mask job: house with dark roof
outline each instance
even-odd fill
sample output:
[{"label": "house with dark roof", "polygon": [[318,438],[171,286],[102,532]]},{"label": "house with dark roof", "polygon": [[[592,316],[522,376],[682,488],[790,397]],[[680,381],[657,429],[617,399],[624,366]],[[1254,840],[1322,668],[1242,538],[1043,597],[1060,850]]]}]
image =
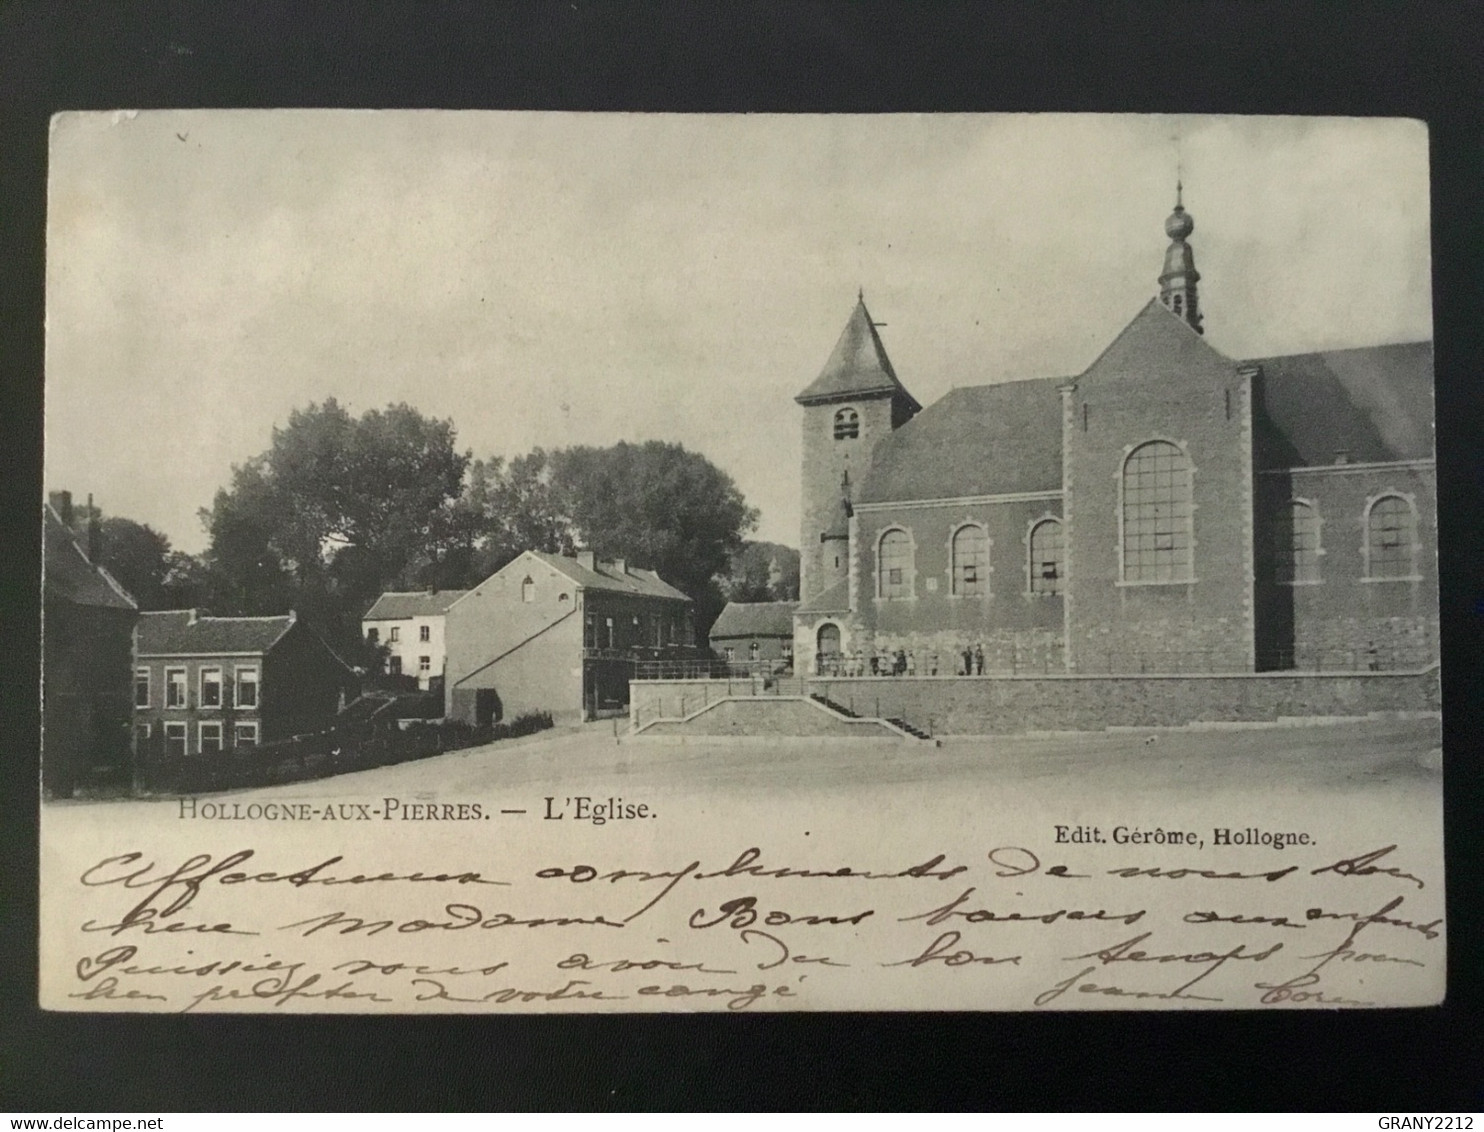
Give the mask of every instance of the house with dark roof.
[{"label": "house with dark roof", "polygon": [[134,707],[135,746],[142,760],[154,757],[213,756],[232,749],[253,746],[328,728],[339,710],[358,695],[359,678],[296,613],[256,617],[212,617],[191,609],[141,613],[135,630]]},{"label": "house with dark roof", "polygon": [[728,602],[710,630],[709,638],[713,654],[730,663],[748,666],[749,671],[756,671],[759,664],[769,673],[792,669],[794,632],[793,620],[797,602],[789,601],[770,602]]},{"label": "house with dark roof", "polygon": [[569,557],[528,550],[451,604],[445,612],[446,669],[445,696],[446,716],[478,725],[505,720],[530,711],[549,711],[557,721],[587,719],[628,709],[629,683],[643,665],[695,655],[692,600],[652,571],[629,565],[625,559],[599,560],[588,550]]},{"label": "house with dark roof", "polygon": [[133,627],[138,614],[134,600],[103,568],[94,563],[74,535],[71,495],[60,491],[43,507],[43,623],[42,742],[43,786],[48,796],[70,797],[79,786],[98,784],[126,785],[131,777],[129,684]]},{"label": "house with dark roof", "polygon": [[801,599],[794,613],[794,651],[800,671],[834,675],[875,672],[871,656],[908,656],[907,671],[920,675],[1418,669],[1437,659],[1437,550],[1431,342],[1415,342],[1252,359],[1229,358],[1207,340],[1190,237],[1195,224],[1177,197],[1157,293],[1082,373],[1020,381],[981,373],[924,409],[902,385],[861,296],[821,375],[795,398],[803,409]]},{"label": "house with dark roof", "polygon": [[362,618],[362,631],[368,643],[381,646],[385,651],[385,673],[415,679],[417,688],[426,691],[433,687],[441,687],[445,661],[445,616],[447,609],[468,591],[428,589],[423,591],[383,593]]}]

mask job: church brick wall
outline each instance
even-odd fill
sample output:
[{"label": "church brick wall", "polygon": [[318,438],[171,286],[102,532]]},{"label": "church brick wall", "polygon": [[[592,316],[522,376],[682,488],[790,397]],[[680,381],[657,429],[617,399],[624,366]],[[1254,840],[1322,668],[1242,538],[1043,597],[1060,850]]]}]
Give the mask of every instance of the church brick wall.
[{"label": "church brick wall", "polygon": [[[1062,596],[1030,592],[1029,536],[1032,526],[1043,519],[1060,519],[1060,500],[1054,497],[893,507],[857,513],[856,603],[863,631],[862,650],[911,652],[918,674],[957,672],[963,649],[982,649],[986,671],[1060,671],[1064,666]],[[983,595],[954,594],[952,542],[955,533],[970,523],[983,528],[988,540],[988,562]],[[907,531],[913,544],[907,599],[878,597],[878,549],[882,535],[893,528]]]},{"label": "church brick wall", "polygon": [[898,678],[810,680],[808,689],[862,714],[901,718],[936,735],[1009,734],[1037,730],[1102,730],[1109,727],[1166,727],[1208,722],[1274,722],[1282,718],[1361,717],[1379,713],[1437,713],[1440,709],[1440,686],[1436,667],[1423,673],[1369,673],[1334,675],[1286,673],[1167,676],[1063,676]]},{"label": "church brick wall", "polygon": [[[1327,668],[1414,667],[1438,656],[1438,594],[1435,472],[1428,464],[1291,470],[1257,476],[1259,572],[1256,587],[1260,654],[1265,667]],[[1365,581],[1368,503],[1392,493],[1414,502],[1417,515],[1416,580]],[[1271,555],[1274,516],[1291,500],[1300,500],[1313,506],[1319,521],[1318,581],[1310,584],[1284,585],[1274,582]]]},{"label": "church brick wall", "polygon": [[[1251,671],[1255,664],[1254,612],[1252,594],[1252,533],[1250,380],[1172,319],[1167,326],[1132,326],[1133,341],[1120,341],[1076,383],[1065,419],[1064,438],[1072,553],[1067,589],[1072,613],[1067,626],[1073,671]],[[1122,581],[1120,522],[1124,461],[1137,447],[1155,439],[1172,442],[1184,451],[1193,469],[1193,581],[1132,585]]]}]

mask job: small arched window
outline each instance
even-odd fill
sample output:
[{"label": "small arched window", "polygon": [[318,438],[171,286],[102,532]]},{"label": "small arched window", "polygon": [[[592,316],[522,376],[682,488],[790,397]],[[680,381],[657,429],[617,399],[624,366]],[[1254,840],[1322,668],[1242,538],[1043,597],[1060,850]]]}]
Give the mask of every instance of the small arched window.
[{"label": "small arched window", "polygon": [[860,429],[858,413],[852,408],[843,408],[834,415],[834,439],[839,440],[858,438]]},{"label": "small arched window", "polygon": [[527,576],[522,580],[521,591],[522,602],[531,603],[535,601],[535,584],[532,576]]},{"label": "small arched window", "polygon": [[1035,524],[1030,531],[1029,544],[1029,591],[1034,594],[1056,595],[1061,592],[1063,572],[1063,535],[1061,521],[1054,519],[1045,519]]},{"label": "small arched window", "polygon": [[1167,441],[1152,441],[1135,448],[1125,460],[1122,477],[1122,554],[1123,580],[1130,582],[1181,582],[1193,579],[1192,482],[1190,462],[1181,448]]},{"label": "small arched window", "polygon": [[887,599],[905,599],[911,595],[911,569],[912,549],[910,536],[903,529],[892,529],[883,534],[878,545],[878,596]]},{"label": "small arched window", "polygon": [[955,531],[952,540],[952,593],[957,596],[983,596],[989,592],[988,559],[988,539],[984,528],[976,524],[966,524]]},{"label": "small arched window", "polygon": [[1319,582],[1320,528],[1317,509],[1304,501],[1292,500],[1279,513],[1273,529],[1274,579],[1280,583],[1297,584]]},{"label": "small arched window", "polygon": [[1410,501],[1399,495],[1383,495],[1371,504],[1367,517],[1367,577],[1373,579],[1401,579],[1416,576],[1416,539],[1417,519],[1415,510]]}]

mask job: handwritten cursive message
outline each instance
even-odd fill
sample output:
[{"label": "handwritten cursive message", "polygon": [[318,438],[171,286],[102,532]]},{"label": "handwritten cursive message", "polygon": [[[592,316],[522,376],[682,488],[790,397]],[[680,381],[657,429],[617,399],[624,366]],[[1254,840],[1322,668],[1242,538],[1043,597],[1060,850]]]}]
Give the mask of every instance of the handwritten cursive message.
[{"label": "handwritten cursive message", "polygon": [[1432,1000],[1442,991],[1445,947],[1441,886],[1425,855],[1400,842],[1343,844],[1328,834],[1221,844],[1199,829],[1163,845],[1110,836],[1075,843],[1048,825],[1045,837],[1012,842],[974,835],[841,851],[811,830],[804,845],[740,844],[721,850],[697,840],[686,853],[669,840],[601,843],[361,843],[333,851],[248,839],[249,830],[231,829],[232,846],[120,845],[50,869],[42,1003],[49,1008],[172,1011],[582,1011],[985,1008],[994,1009],[1365,1007]]}]

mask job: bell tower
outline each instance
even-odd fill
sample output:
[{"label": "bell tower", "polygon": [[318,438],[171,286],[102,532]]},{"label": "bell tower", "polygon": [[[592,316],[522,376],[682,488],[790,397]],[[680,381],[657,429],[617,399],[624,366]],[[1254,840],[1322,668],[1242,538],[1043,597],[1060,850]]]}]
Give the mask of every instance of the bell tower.
[{"label": "bell tower", "polygon": [[1200,312],[1197,285],[1201,275],[1195,268],[1193,252],[1187,241],[1194,228],[1194,220],[1183,208],[1183,185],[1177,180],[1177,200],[1173,211],[1165,223],[1165,231],[1171,242],[1166,252],[1163,271],[1159,278],[1161,303],[1191,326],[1198,333],[1203,333],[1202,317]]},{"label": "bell tower", "polygon": [[801,481],[800,601],[808,601],[849,580],[851,497],[869,468],[873,448],[880,439],[913,417],[922,407],[898,381],[876,329],[883,324],[873,322],[861,294],[821,374],[794,399],[804,408]]}]

